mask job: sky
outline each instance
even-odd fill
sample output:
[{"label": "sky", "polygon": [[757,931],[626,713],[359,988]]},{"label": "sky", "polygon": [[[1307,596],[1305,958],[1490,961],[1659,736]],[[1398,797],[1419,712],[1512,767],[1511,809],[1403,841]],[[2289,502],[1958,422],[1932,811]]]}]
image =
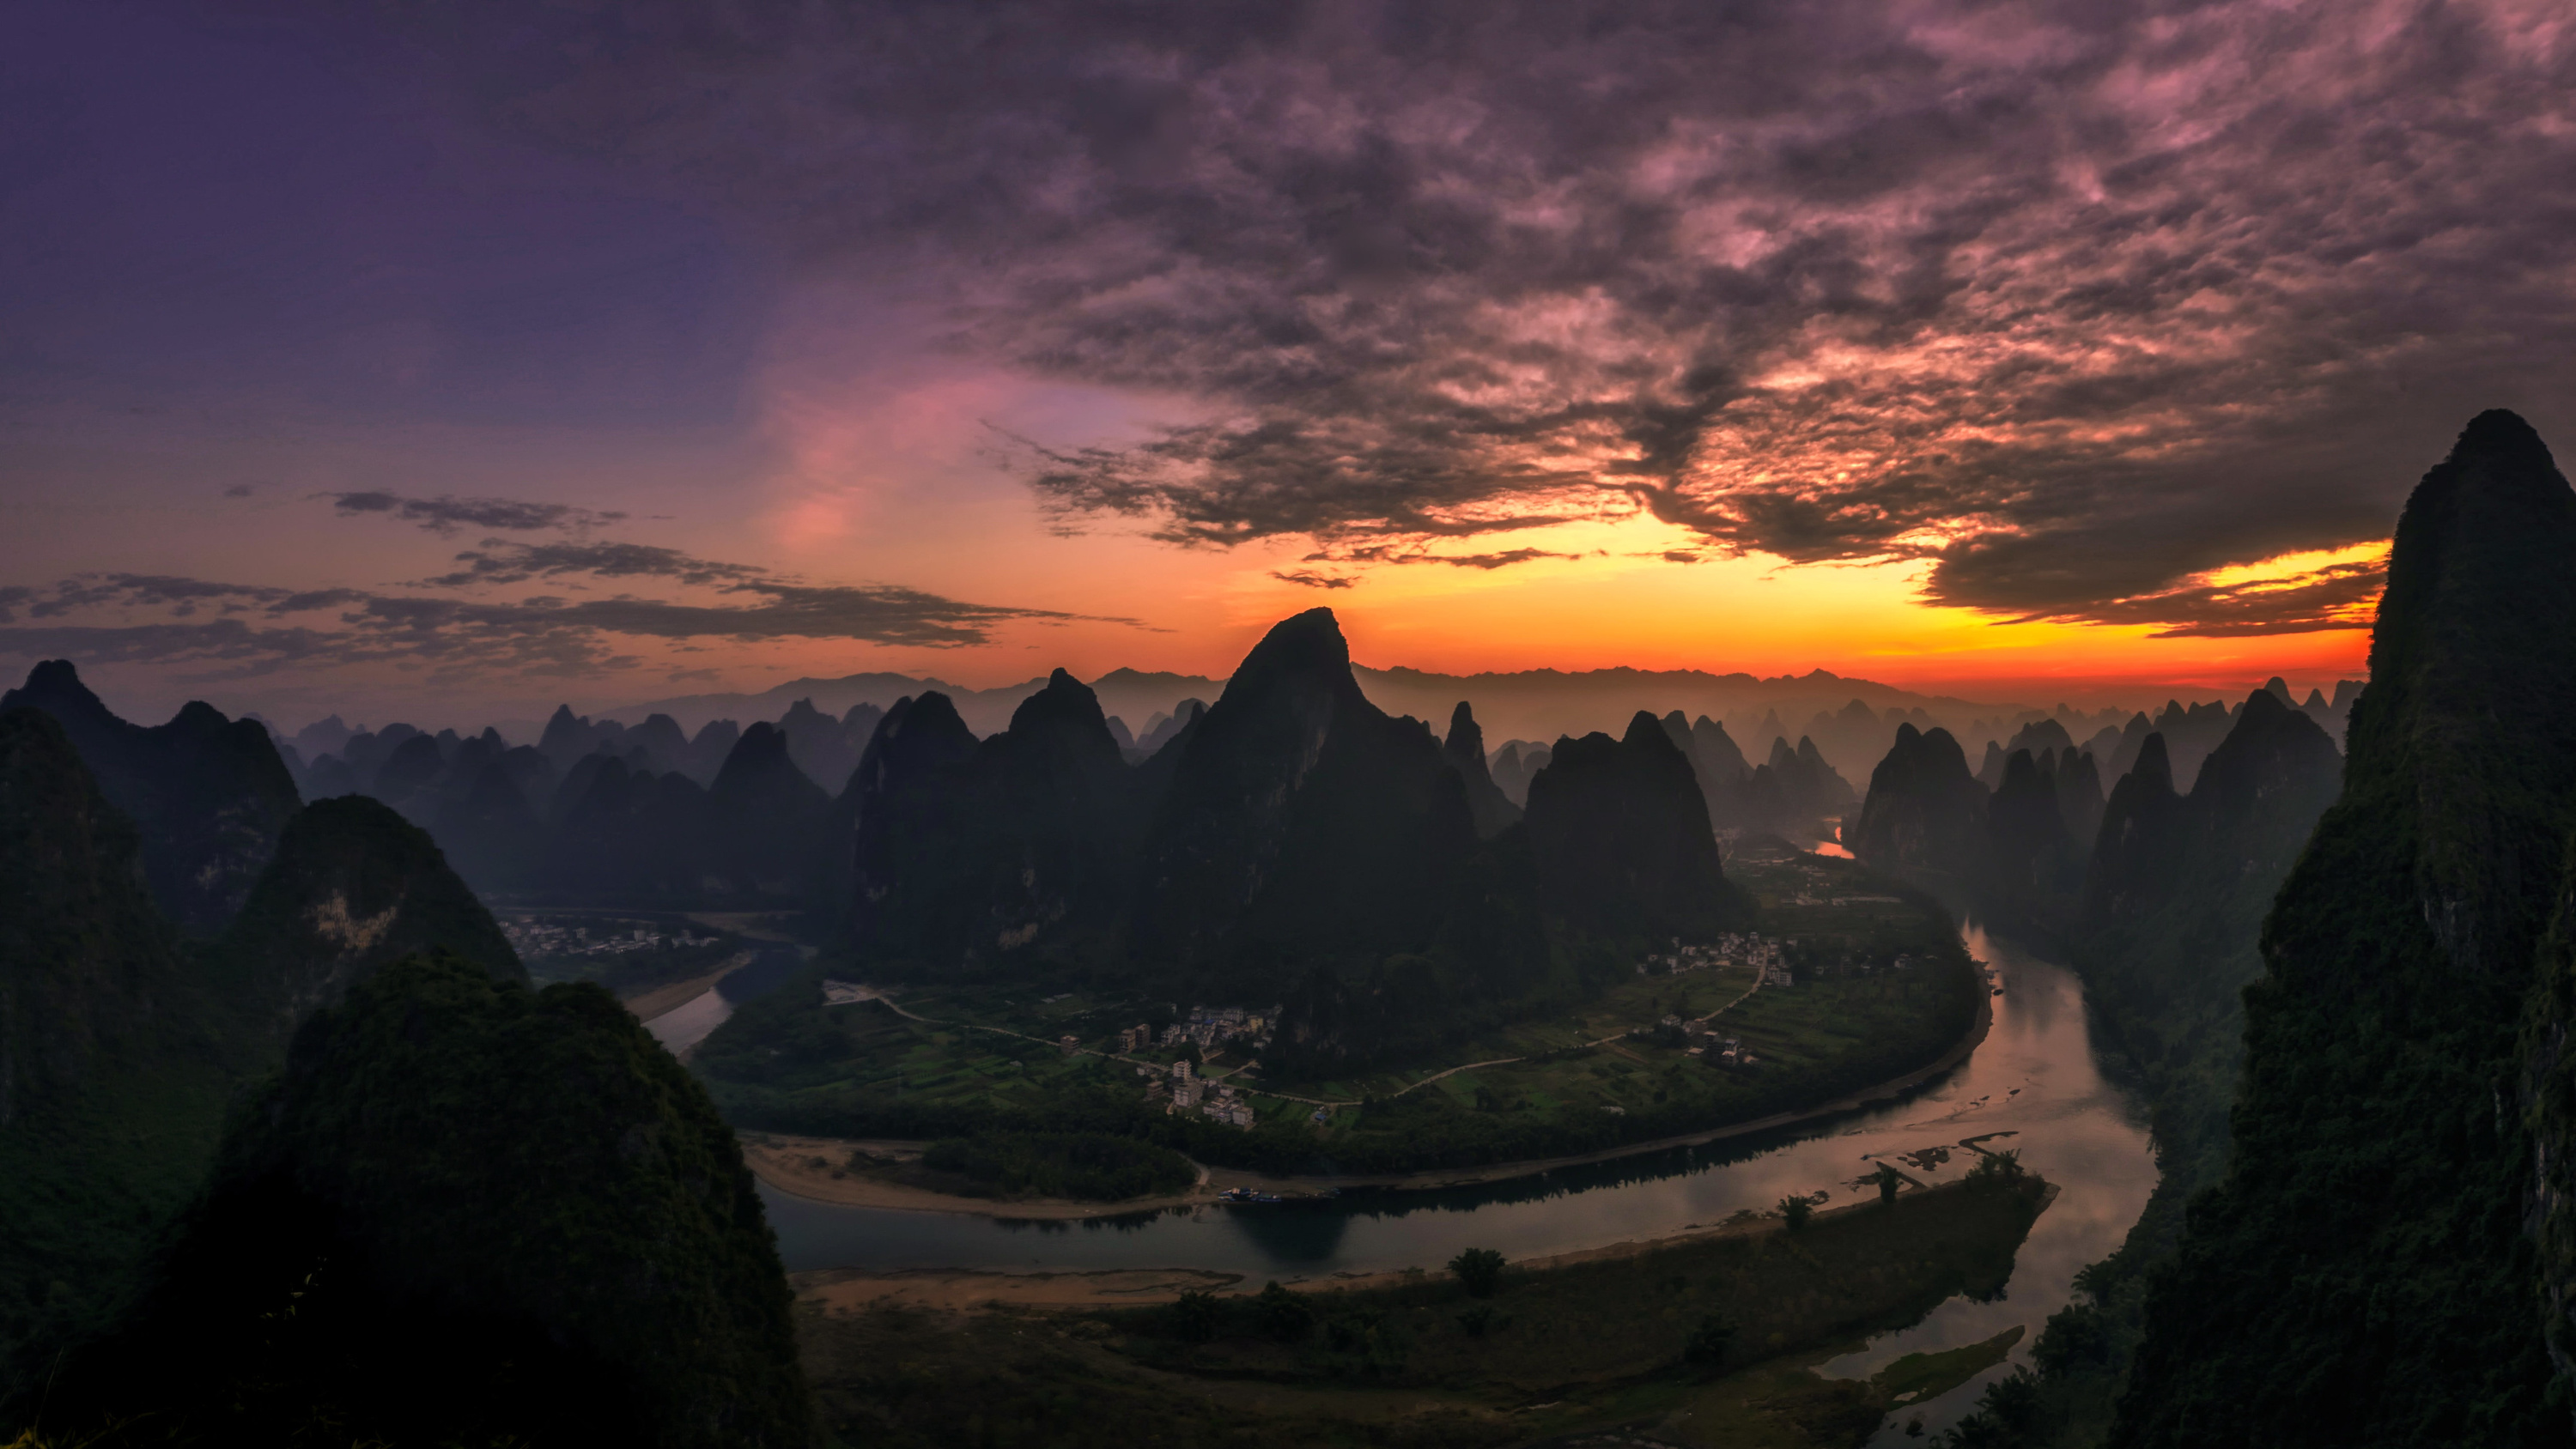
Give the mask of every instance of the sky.
[{"label": "sky", "polygon": [[17,0],[0,75],[0,670],[64,656],[138,716],[196,697],[292,722],[328,711],[467,718],[893,669],[976,686],[1123,666],[1222,675],[1276,618],[1330,604],[1363,662],[1452,672],[1617,666],[1846,674],[1974,698],[2102,703],[2359,676],[2387,538],[2407,491],[2479,409],[2512,407],[2556,441],[2576,437],[2576,14],[2547,3],[1797,3],[557,4],[193,5]]}]

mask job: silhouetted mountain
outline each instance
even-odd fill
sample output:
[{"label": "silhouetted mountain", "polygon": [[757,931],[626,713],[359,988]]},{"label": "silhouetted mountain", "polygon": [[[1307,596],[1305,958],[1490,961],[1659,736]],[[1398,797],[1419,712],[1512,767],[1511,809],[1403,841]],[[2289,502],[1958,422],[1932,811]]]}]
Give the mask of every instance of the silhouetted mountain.
[{"label": "silhouetted mountain", "polygon": [[2056,790],[2059,813],[2081,859],[2088,856],[2100,827],[2106,803],[2096,756],[2088,751],[2071,755],[2060,753],[2050,771]]},{"label": "silhouetted mountain", "polygon": [[1090,689],[1059,669],[1045,688],[1022,702],[1008,729],[979,744],[942,693],[901,701],[885,716],[854,779],[856,831],[852,937],[865,958],[942,976],[1003,960],[1020,966],[1105,948],[1124,901],[1137,810],[1130,774]]},{"label": "silhouetted mountain", "polygon": [[810,898],[825,873],[844,869],[843,857],[827,849],[825,839],[832,815],[829,796],[790,757],[786,735],[775,726],[757,722],[743,732],[706,794],[707,837],[704,855],[708,873],[728,881],[736,894],[747,899],[766,898],[784,903]]},{"label": "silhouetted mountain", "polygon": [[2571,1130],[2565,958],[2544,947],[2576,818],[2576,499],[2532,429],[2508,412],[2482,413],[2416,489],[2399,523],[2371,650],[2371,682],[2354,707],[2342,789],[2282,887],[2262,935],[2266,977],[2246,990],[2245,1066],[2226,1181],[2193,1203],[2175,1266],[2148,1295],[2147,1329],[2111,1441],[2123,1445],[2538,1443],[2565,1439],[2569,1413],[2551,1385],[2568,1367],[2564,1305],[2576,1279],[2569,1215]]},{"label": "silhouetted mountain", "polygon": [[1890,753],[1876,766],[1855,828],[1847,825],[1843,841],[1856,857],[1888,871],[1955,878],[1972,869],[1984,852],[1989,793],[1968,770],[1963,752],[1946,730],[1917,731],[1910,722],[1900,726]]},{"label": "silhouetted mountain", "polygon": [[1988,740],[1985,745],[1985,752],[1975,776],[1978,782],[1990,792],[2001,787],[2009,757],[1998,741]]},{"label": "silhouetted mountain", "polygon": [[534,991],[449,955],[408,959],[363,982],[300,1029],[284,1071],[227,1133],[208,1197],[190,1213],[151,1293],[118,1331],[70,1361],[48,1387],[47,1424],[79,1440],[108,1425],[147,1423],[155,1444],[297,1443],[319,1428],[338,1442],[807,1446],[814,1435],[790,1326],[790,1297],[750,1174],[700,1086],[609,995],[587,983]]},{"label": "silhouetted mountain", "polygon": [[2044,753],[2051,751],[2068,754],[2075,750],[2075,742],[2063,724],[2053,718],[2043,718],[2024,725],[2001,747],[2007,756],[2016,751],[2028,750],[2035,760]]},{"label": "silhouetted mountain", "polygon": [[1453,711],[1449,733],[1442,746],[1442,754],[1460,774],[1470,812],[1479,838],[1490,838],[1522,817],[1521,808],[1504,795],[1491,776],[1481,734],[1468,704],[1462,700]]},{"label": "silhouetted mountain", "polygon": [[1141,758],[1151,758],[1163,750],[1181,731],[1189,726],[1207,708],[1202,701],[1192,698],[1178,702],[1169,716],[1161,716],[1148,726],[1146,733],[1137,743]]},{"label": "silhouetted mountain", "polygon": [[1529,782],[1547,762],[1551,753],[1547,746],[1527,741],[1510,741],[1490,760],[1490,775],[1506,798],[1517,807],[1525,807]]},{"label": "silhouetted mountain", "polygon": [[[827,795],[836,795],[844,788],[870,735],[862,733],[853,738],[847,725],[815,709],[811,700],[801,698],[777,721],[776,728],[785,737],[789,756],[803,773]],[[866,706],[853,708],[854,723],[865,722],[871,735],[878,717],[860,713]]]},{"label": "silhouetted mountain", "polygon": [[1476,837],[1463,786],[1422,722],[1388,717],[1368,701],[1351,675],[1347,646],[1330,611],[1318,608],[1280,623],[1254,648],[1201,720],[1153,816],[1143,847],[1130,940],[1143,958],[1216,971],[1249,992],[1300,964],[1357,956],[1369,959],[1428,946]]},{"label": "silhouetted mountain", "polygon": [[140,727],[115,716],[82,684],[70,662],[57,660],[36,665],[22,688],[0,695],[0,710],[21,707],[43,710],[57,721],[112,805],[134,822],[140,834],[143,870],[160,907],[184,928],[209,931],[231,918],[276,847],[279,832],[300,803],[296,787],[265,728],[255,720],[230,720],[203,702],[191,702],[161,727]]},{"label": "silhouetted mountain", "polygon": [[[2117,748],[2102,761],[2102,778],[2115,784],[2136,768],[2147,738],[2155,732],[2153,722],[2142,712],[2133,715],[2122,730]],[[2171,772],[2170,755],[2168,751],[2165,768],[2169,777]]]},{"label": "silhouetted mountain", "polygon": [[[1026,700],[1007,731],[978,743],[942,694],[901,701],[879,727],[842,806],[855,817],[849,939],[862,967],[879,978],[945,979],[1004,967],[1030,980],[1117,981],[1137,990],[1283,1005],[1266,1064],[1275,1074],[1323,1073],[1416,1049],[1545,1000],[1571,999],[1632,968],[1645,940],[1744,920],[1745,901],[1724,882],[1689,762],[1665,739],[1647,757],[1606,738],[1587,760],[1549,762],[1554,822],[1520,821],[1487,773],[1472,711],[1457,711],[1446,744],[1418,720],[1388,717],[1359,693],[1337,623],[1321,609],[1280,623],[1244,661],[1215,707],[1194,712],[1148,761],[1125,763],[1092,691],[1064,673]],[[1563,923],[1562,952],[1551,947],[1549,915]],[[1491,811],[1481,838],[1473,797]]]},{"label": "silhouetted mountain", "polygon": [[1748,898],[1724,879],[1715,838],[1691,766],[1654,716],[1640,711],[1620,740],[1601,732],[1557,742],[1550,764],[1532,781],[1526,827],[1547,913],[1595,939],[1643,943],[1669,940],[1701,941],[1749,925],[1752,913]]},{"label": "silhouetted mountain", "polygon": [[2083,858],[2062,814],[2054,772],[2055,750],[2047,752],[2045,765],[2024,747],[2008,755],[2002,784],[1988,801],[1986,838],[1979,863],[1983,898],[1988,909],[2018,922],[2045,916],[2081,887]]}]

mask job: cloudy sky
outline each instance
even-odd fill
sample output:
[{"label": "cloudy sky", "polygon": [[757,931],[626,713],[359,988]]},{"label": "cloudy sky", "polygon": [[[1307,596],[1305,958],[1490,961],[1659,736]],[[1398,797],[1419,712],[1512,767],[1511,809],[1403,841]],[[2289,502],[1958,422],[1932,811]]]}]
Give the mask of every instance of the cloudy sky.
[{"label": "cloudy sky", "polygon": [[1271,619],[1329,602],[1368,662],[1451,670],[1615,665],[1853,673],[1997,698],[2356,673],[2385,540],[2406,490],[2477,409],[2511,406],[2560,443],[2576,436],[2576,19],[2563,3],[1463,3],[174,5],[18,0],[0,71],[0,669],[67,655],[144,714],[194,695],[283,714],[617,700],[887,668],[991,685],[1063,665],[1222,672]]}]

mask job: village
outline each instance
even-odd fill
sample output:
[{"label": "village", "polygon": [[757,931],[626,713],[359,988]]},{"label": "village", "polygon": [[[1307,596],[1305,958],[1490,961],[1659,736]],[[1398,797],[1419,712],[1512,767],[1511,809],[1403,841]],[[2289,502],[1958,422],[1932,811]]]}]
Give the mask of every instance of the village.
[{"label": "village", "polygon": [[644,924],[620,929],[601,928],[595,935],[590,927],[558,924],[532,919],[510,919],[501,921],[503,935],[523,958],[611,956],[668,948],[683,948],[714,944],[719,938],[712,935],[696,935],[684,928],[668,933]]},{"label": "village", "polygon": [[1765,938],[1757,933],[1727,933],[1710,944],[1684,945],[1675,937],[1669,951],[1650,954],[1636,967],[1639,975],[1659,976],[1728,968],[1741,964],[1754,968],[1760,985],[1792,986],[1791,974],[1783,959],[1785,952],[1796,947],[1796,941]]},{"label": "village", "polygon": [[[1234,1085],[1208,1073],[1202,1064],[1239,1042],[1248,1056],[1266,1047],[1282,1008],[1273,1006],[1265,1010],[1194,1007],[1157,1033],[1150,1023],[1121,1030],[1116,1039],[1115,1053],[1127,1061],[1153,1047],[1180,1053],[1171,1063],[1135,1062],[1136,1075],[1145,1078],[1147,1102],[1162,1102],[1167,1113],[1195,1112],[1206,1119],[1247,1130],[1255,1125],[1255,1111],[1247,1097]],[[1078,1039],[1068,1036],[1061,1040],[1067,1052],[1079,1049]]]}]

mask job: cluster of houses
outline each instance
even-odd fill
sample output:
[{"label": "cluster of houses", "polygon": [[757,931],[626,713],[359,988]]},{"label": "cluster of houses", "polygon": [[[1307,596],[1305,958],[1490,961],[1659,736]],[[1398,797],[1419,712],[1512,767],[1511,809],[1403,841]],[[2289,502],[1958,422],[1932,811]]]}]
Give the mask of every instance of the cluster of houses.
[{"label": "cluster of houses", "polygon": [[685,947],[712,943],[717,937],[694,935],[685,928],[667,934],[649,926],[593,931],[587,926],[565,926],[532,921],[513,920],[501,922],[504,935],[522,957],[606,956],[671,947]]},{"label": "cluster of houses", "polygon": [[1675,938],[1669,951],[1650,954],[1636,967],[1640,975],[1663,975],[1729,967],[1741,963],[1755,967],[1763,985],[1792,985],[1791,973],[1785,963],[1784,951],[1797,945],[1795,941],[1766,938],[1756,933],[1729,933],[1706,945],[1685,945]]},{"label": "cluster of houses", "polygon": [[1248,1130],[1254,1125],[1255,1115],[1250,1102],[1228,1083],[1200,1078],[1191,1062],[1185,1060],[1173,1063],[1168,1069],[1139,1064],[1136,1072],[1147,1079],[1147,1100],[1162,1100],[1168,1113],[1195,1111],[1206,1119]]},{"label": "cluster of houses", "polygon": [[1666,1015],[1661,1024],[1668,1027],[1679,1027],[1689,1044],[1685,1048],[1686,1054],[1723,1065],[1751,1065],[1759,1060],[1755,1054],[1745,1049],[1739,1038],[1720,1036],[1705,1022]]},{"label": "cluster of houses", "polygon": [[1157,1045],[1167,1049],[1193,1044],[1206,1051],[1238,1039],[1248,1040],[1256,1049],[1267,1044],[1269,1031],[1275,1023],[1281,1009],[1275,1006],[1265,1011],[1252,1011],[1241,1008],[1195,1008],[1164,1028],[1158,1037],[1150,1025],[1139,1025],[1119,1033],[1119,1049],[1130,1054]]}]

